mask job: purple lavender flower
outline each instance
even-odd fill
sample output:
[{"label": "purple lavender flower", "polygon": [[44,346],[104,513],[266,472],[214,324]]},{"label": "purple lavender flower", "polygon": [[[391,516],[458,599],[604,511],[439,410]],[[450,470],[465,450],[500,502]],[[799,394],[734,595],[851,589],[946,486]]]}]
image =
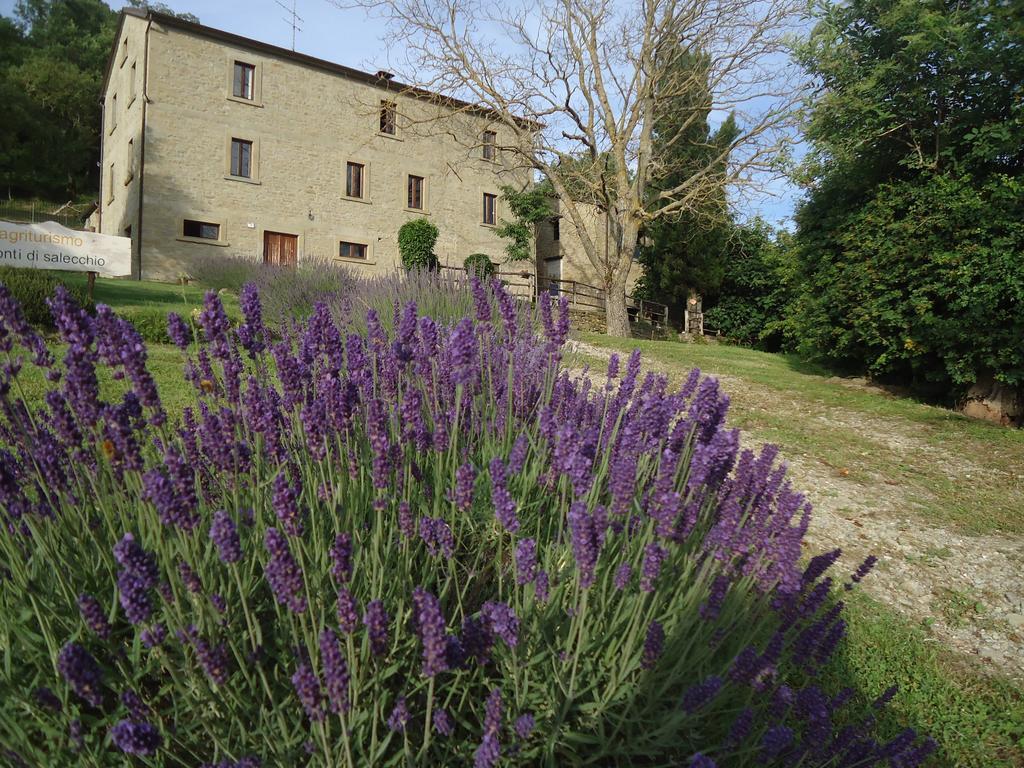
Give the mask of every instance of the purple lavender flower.
[{"label": "purple lavender flower", "polygon": [[485,706],[484,737],[474,756],[474,768],[491,768],[496,765],[500,757],[500,738],[502,711],[502,694],[500,688],[495,688],[490,692]]},{"label": "purple lavender flower", "polygon": [[83,725],[80,719],[74,717],[69,724],[68,736],[74,752],[80,751],[84,745],[84,730]]},{"label": "purple lavender flower", "polygon": [[470,319],[464,317],[457,323],[448,340],[448,362],[451,367],[453,382],[457,385],[469,386],[479,379],[480,372],[479,347],[474,327]]},{"label": "purple lavender flower", "polygon": [[408,502],[404,500],[398,505],[398,526],[400,535],[406,539],[411,539],[415,536],[416,530],[415,519]]},{"label": "purple lavender flower", "polygon": [[438,708],[432,713],[433,727],[438,734],[444,736],[451,736],[454,731],[454,722],[446,709]]},{"label": "purple lavender flower", "polygon": [[423,646],[423,656],[422,673],[429,678],[447,669],[446,656],[446,638],[445,621],[438,599],[432,594],[421,587],[416,587],[413,592],[413,600],[417,630]]},{"label": "purple lavender flower", "polygon": [[305,712],[311,721],[318,722],[324,719],[325,715],[322,699],[320,682],[306,658],[300,658],[296,669],[291,678],[292,685]]},{"label": "purple lavender flower", "polygon": [[529,446],[528,440],[524,434],[520,434],[516,439],[509,455],[507,468],[510,474],[519,474],[524,468]]},{"label": "purple lavender flower", "polygon": [[422,517],[420,521],[419,529],[421,538],[426,546],[429,555],[433,557],[442,555],[446,558],[451,558],[454,553],[454,536],[448,524],[441,518]]},{"label": "purple lavender flower", "polygon": [[524,740],[528,739],[534,730],[535,724],[534,716],[530,713],[525,713],[516,719],[514,726],[515,732],[519,739]]},{"label": "purple lavender flower", "polygon": [[701,606],[699,610],[700,616],[706,621],[714,621],[718,616],[725,599],[730,584],[730,580],[725,574],[719,574],[714,580],[711,585],[707,599]]},{"label": "purple lavender flower", "polygon": [[110,729],[110,736],[115,745],[123,752],[127,754],[141,756],[149,756],[155,754],[162,744],[162,739],[158,729],[147,721],[121,720]]},{"label": "purple lavender flower", "polygon": [[330,552],[332,567],[331,573],[336,581],[340,584],[345,584],[350,580],[353,572],[352,545],[352,539],[348,533],[340,533],[336,536]]},{"label": "purple lavender flower", "polygon": [[684,693],[682,699],[682,708],[688,714],[692,714],[711,702],[722,687],[723,682],[721,678],[716,676],[710,676],[703,681],[688,688]]},{"label": "purple lavender flower", "polygon": [[339,589],[337,599],[337,616],[340,630],[346,634],[352,634],[358,626],[359,621],[358,614],[358,608],[355,599],[349,590],[344,586]]},{"label": "purple lavender flower", "polygon": [[487,621],[490,631],[504,642],[509,648],[514,648],[518,642],[519,620],[510,606],[504,603],[494,602],[485,602],[480,612],[481,617]]},{"label": "purple lavender flower", "polygon": [[39,705],[44,708],[52,711],[59,714],[63,708],[61,702],[49,687],[39,687],[34,692],[34,697]]},{"label": "purple lavender flower", "polygon": [[295,613],[303,613],[307,607],[302,573],[292,556],[286,540],[275,528],[267,528],[265,535],[265,545],[270,557],[265,567],[265,575],[278,603],[286,606]]},{"label": "purple lavender flower", "polygon": [[86,649],[76,643],[70,642],[63,647],[58,656],[58,670],[74,691],[82,698],[94,707],[100,707],[102,703],[102,673],[95,659]]},{"label": "purple lavender flower", "polygon": [[239,303],[245,321],[238,329],[237,334],[240,342],[252,357],[264,351],[269,335],[263,323],[262,310],[256,285],[250,282],[243,285],[239,295]]},{"label": "purple lavender flower", "polygon": [[397,733],[403,733],[411,718],[407,705],[405,697],[398,697],[394,707],[388,718],[387,723],[390,730]]},{"label": "purple lavender flower", "polygon": [[642,669],[652,669],[661,655],[663,649],[665,637],[663,628],[660,622],[652,620],[648,628],[644,644],[641,665]]},{"label": "purple lavender flower", "polygon": [[337,636],[331,629],[325,628],[321,633],[319,639],[321,662],[323,668],[326,692],[331,711],[336,714],[347,713],[349,709],[349,702],[348,693],[350,677],[346,661],[341,651]]},{"label": "purple lavender flower", "polygon": [[794,735],[792,729],[786,726],[777,725],[769,728],[764,734],[761,741],[762,754],[765,759],[771,759],[781,756],[792,744]]},{"label": "purple lavender flower", "polygon": [[805,584],[809,584],[815,582],[819,578],[836,562],[841,555],[842,550],[838,548],[829,552],[818,555],[812,558],[809,562],[807,567],[802,575],[802,579]]},{"label": "purple lavender flower", "polygon": [[214,645],[201,636],[193,625],[178,636],[182,641],[191,643],[195,650],[200,665],[210,680],[217,686],[222,686],[228,681],[230,660],[227,646],[223,643]]},{"label": "purple lavender flower", "polygon": [[641,568],[640,589],[645,592],[650,592],[654,591],[654,584],[658,577],[662,565],[668,557],[668,551],[663,547],[656,543],[650,543],[645,548],[645,553]]},{"label": "purple lavender flower", "polygon": [[372,600],[367,606],[363,619],[369,636],[371,652],[375,655],[383,655],[387,652],[389,640],[388,633],[388,623],[390,619],[381,600]]},{"label": "purple lavender flower", "polygon": [[862,563],[851,577],[851,581],[845,585],[847,590],[852,590],[855,584],[858,584],[874,567],[877,562],[877,557],[873,555],[869,555]]},{"label": "purple lavender flower", "polygon": [[629,583],[632,577],[632,565],[628,563],[622,563],[616,571],[614,578],[614,586],[619,591],[625,590]]},{"label": "purple lavender flower", "polygon": [[220,560],[226,564],[232,564],[241,560],[242,552],[238,532],[234,522],[226,511],[218,510],[214,514],[209,534],[210,540],[214,543],[218,550]]},{"label": "purple lavender flower", "polygon": [[586,512],[586,505],[582,502],[577,501],[572,504],[568,514],[570,526],[573,552],[580,573],[579,581],[581,589],[587,589],[593,584],[595,576],[595,570],[599,552],[599,546],[592,516]]},{"label": "purple lavender flower", "polygon": [[520,540],[517,546],[515,557],[516,567],[516,584],[522,586],[534,581],[536,577],[537,567],[536,541],[530,538]]},{"label": "purple lavender flower", "polygon": [[749,708],[744,708],[732,723],[726,744],[727,748],[734,749],[745,743],[751,732],[754,721],[754,714],[753,710]]},{"label": "purple lavender flower", "polygon": [[534,583],[535,589],[535,596],[538,602],[545,603],[549,600],[549,579],[547,571],[539,570]]},{"label": "purple lavender flower", "polygon": [[224,614],[227,612],[227,601],[221,594],[217,593],[210,594],[210,601],[219,614]]},{"label": "purple lavender flower", "polygon": [[116,561],[121,565],[117,580],[120,603],[129,621],[134,624],[141,624],[148,620],[152,610],[148,592],[157,582],[157,572],[155,560],[151,554],[145,552],[130,533],[126,533],[113,550]]},{"label": "purple lavender flower", "polygon": [[492,500],[495,510],[495,515],[499,523],[510,533],[515,533],[519,528],[520,523],[516,515],[516,506],[507,489],[505,467],[500,458],[496,457],[490,462],[489,466],[492,483]]},{"label": "purple lavender flower", "polygon": [[179,574],[184,585],[189,592],[196,595],[201,594],[203,590],[201,581],[198,576],[188,563],[182,560],[178,564]]},{"label": "purple lavender flower", "polygon": [[285,472],[281,472],[274,480],[272,501],[276,516],[281,523],[286,535],[294,537],[301,536],[303,532],[302,513],[299,503],[301,492],[301,484],[297,481],[293,484],[289,482]]},{"label": "purple lavender flower", "polygon": [[127,688],[122,693],[120,697],[122,703],[126,708],[131,718],[135,720],[145,720],[151,715],[151,711],[136,691],[131,688]]},{"label": "purple lavender flower", "polygon": [[456,471],[456,482],[454,494],[454,501],[457,509],[461,511],[467,511],[471,508],[473,499],[473,493],[476,475],[476,471],[472,464],[467,462],[461,465]]},{"label": "purple lavender flower", "polygon": [[93,596],[84,593],[78,596],[77,602],[81,616],[87,627],[101,639],[109,639],[111,632],[111,628],[103,608]]},{"label": "purple lavender flower", "polygon": [[160,646],[166,638],[167,634],[166,626],[160,623],[158,623],[142,631],[140,638],[143,645],[147,648],[152,648]]},{"label": "purple lavender flower", "polygon": [[191,330],[187,324],[179,314],[171,312],[167,316],[167,331],[171,341],[183,351],[187,349],[192,340]]},{"label": "purple lavender flower", "polygon": [[701,753],[695,753],[690,759],[688,766],[691,768],[717,768],[717,763],[711,758],[706,756]]}]

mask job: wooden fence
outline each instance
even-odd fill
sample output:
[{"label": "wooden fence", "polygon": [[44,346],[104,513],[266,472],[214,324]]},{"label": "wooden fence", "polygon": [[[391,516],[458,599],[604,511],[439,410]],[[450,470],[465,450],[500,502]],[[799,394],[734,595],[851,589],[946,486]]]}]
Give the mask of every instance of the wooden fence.
[{"label": "wooden fence", "polygon": [[[577,281],[545,277],[538,278],[531,272],[525,271],[497,271],[496,276],[511,294],[519,298],[532,301],[541,295],[555,298],[566,296],[571,309],[588,312],[604,312],[606,308],[606,294],[602,288]],[[626,300],[627,308],[631,321],[646,321],[658,326],[668,326],[668,308],[665,304],[627,296]],[[463,268],[443,265],[442,270],[457,283],[467,278]]]}]

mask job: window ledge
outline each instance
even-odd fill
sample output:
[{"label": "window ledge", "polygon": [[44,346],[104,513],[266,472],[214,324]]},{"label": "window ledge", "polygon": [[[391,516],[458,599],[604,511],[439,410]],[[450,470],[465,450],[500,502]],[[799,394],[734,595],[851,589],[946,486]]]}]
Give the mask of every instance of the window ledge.
[{"label": "window ledge", "polygon": [[223,247],[227,247],[231,244],[224,241],[205,238],[178,236],[175,241]]},{"label": "window ledge", "polygon": [[126,109],[129,109],[134,103],[136,99],[136,96],[132,96],[130,100],[127,102]]},{"label": "window ledge", "polygon": [[229,174],[224,176],[225,181],[226,180],[250,184],[256,185],[260,185],[261,183],[258,179],[254,179],[246,177],[234,176]]},{"label": "window ledge", "polygon": [[480,226],[492,230],[497,229],[498,225],[496,224],[492,224],[484,222],[480,222]]},{"label": "window ledge", "polygon": [[341,195],[341,199],[345,201],[355,202],[370,205],[368,204],[372,204],[372,199],[357,197],[346,195]]},{"label": "window ledge", "polygon": [[264,106],[262,101],[257,101],[253,99],[246,99],[242,97],[238,97],[233,95],[227,95],[227,100],[243,104],[254,107],[261,108]]},{"label": "window ledge", "polygon": [[388,139],[398,141],[404,141],[404,139],[396,134],[391,134],[380,131],[376,133],[377,136]]},{"label": "window ledge", "polygon": [[134,178],[134,173],[129,173],[126,177],[124,181],[124,186],[128,186],[132,181]]},{"label": "window ledge", "polygon": [[338,262],[365,265],[376,265],[376,259],[363,259],[351,258],[336,256],[333,260]]},{"label": "window ledge", "polygon": [[413,214],[422,215],[430,215],[430,211],[427,209],[418,209],[414,208],[404,207],[403,210],[404,212]]}]

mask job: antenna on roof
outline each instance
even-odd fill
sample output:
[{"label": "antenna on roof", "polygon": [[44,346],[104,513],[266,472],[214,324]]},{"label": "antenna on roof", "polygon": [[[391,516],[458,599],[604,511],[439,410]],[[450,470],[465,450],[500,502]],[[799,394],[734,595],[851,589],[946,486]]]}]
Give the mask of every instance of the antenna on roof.
[{"label": "antenna on roof", "polygon": [[297,14],[297,0],[293,0],[290,7],[280,0],[274,0],[278,5],[283,8],[288,15],[283,20],[291,26],[292,34],[292,43],[291,48],[293,52],[295,51],[296,35],[296,31],[302,31],[299,22],[304,22],[304,19]]}]

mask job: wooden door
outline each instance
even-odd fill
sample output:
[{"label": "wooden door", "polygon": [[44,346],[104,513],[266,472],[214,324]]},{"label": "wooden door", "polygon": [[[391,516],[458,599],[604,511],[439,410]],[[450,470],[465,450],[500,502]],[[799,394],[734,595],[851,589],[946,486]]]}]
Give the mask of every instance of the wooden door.
[{"label": "wooden door", "polygon": [[297,248],[298,236],[285,233],[266,231],[264,235],[264,263],[280,266],[293,267],[297,264]]}]

